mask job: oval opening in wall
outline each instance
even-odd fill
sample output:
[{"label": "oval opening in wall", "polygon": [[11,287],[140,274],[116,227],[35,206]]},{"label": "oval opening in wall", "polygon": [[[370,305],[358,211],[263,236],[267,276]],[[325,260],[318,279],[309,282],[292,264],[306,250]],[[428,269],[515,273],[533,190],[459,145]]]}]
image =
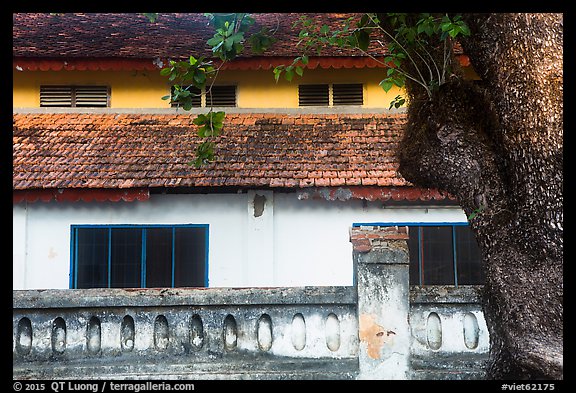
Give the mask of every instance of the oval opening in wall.
[{"label": "oval opening in wall", "polygon": [[272,322],[271,317],[267,314],[263,314],[259,319],[257,323],[257,336],[258,346],[260,350],[264,351],[268,351],[272,346],[273,339],[272,332]]},{"label": "oval opening in wall", "polygon": [[306,343],[306,323],[304,317],[301,313],[298,313],[293,316],[291,327],[292,333],[291,337],[292,339],[292,343],[295,349],[299,351],[305,347]]},{"label": "oval opening in wall", "polygon": [[57,354],[63,354],[66,348],[66,334],[67,334],[65,321],[60,316],[53,321],[52,328],[51,340],[52,348],[53,352]]},{"label": "oval opening in wall", "polygon": [[234,350],[237,346],[237,340],[238,334],[236,321],[233,316],[229,314],[224,320],[223,327],[223,334],[224,348],[228,351]]},{"label": "oval opening in wall", "polygon": [[433,312],[428,315],[426,326],[427,336],[427,340],[428,344],[431,349],[436,350],[440,348],[442,344],[442,327],[440,318],[438,314]]},{"label": "oval opening in wall", "polygon": [[156,317],[154,324],[154,345],[157,350],[164,350],[168,347],[169,343],[169,328],[167,319],[164,315],[160,315]]},{"label": "oval opening in wall", "polygon": [[87,348],[89,353],[94,354],[98,353],[101,348],[101,325],[100,321],[96,316],[92,316],[88,323],[86,334],[86,341]]},{"label": "oval opening in wall", "polygon": [[464,315],[463,324],[463,333],[465,346],[469,349],[475,349],[478,347],[479,339],[479,334],[480,330],[477,318],[473,313],[469,312]]},{"label": "oval opening in wall", "polygon": [[204,333],[203,323],[201,318],[198,314],[194,314],[191,319],[190,324],[190,339],[192,347],[196,351],[201,349],[203,347],[205,338]]},{"label": "oval opening in wall", "polygon": [[32,327],[30,319],[26,317],[24,317],[19,320],[17,327],[16,348],[17,353],[22,356],[27,355],[31,352],[32,344]]},{"label": "oval opening in wall", "polygon": [[330,313],[327,317],[325,327],[326,343],[328,348],[333,352],[337,351],[340,346],[340,322],[338,318],[334,313]]},{"label": "oval opening in wall", "polygon": [[135,337],[135,327],[134,320],[131,316],[127,315],[123,318],[121,325],[121,336],[120,338],[122,351],[128,352],[132,351],[134,347]]}]

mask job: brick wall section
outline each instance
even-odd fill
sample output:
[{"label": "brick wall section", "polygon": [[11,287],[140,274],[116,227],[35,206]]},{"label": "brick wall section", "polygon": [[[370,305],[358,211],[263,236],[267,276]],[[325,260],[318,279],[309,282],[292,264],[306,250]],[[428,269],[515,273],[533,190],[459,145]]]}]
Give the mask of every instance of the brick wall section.
[{"label": "brick wall section", "polygon": [[408,226],[391,226],[387,227],[375,226],[361,226],[359,227],[352,227],[350,231],[350,240],[353,246],[354,251],[365,253],[371,251],[374,247],[378,247],[390,240],[408,240]]}]

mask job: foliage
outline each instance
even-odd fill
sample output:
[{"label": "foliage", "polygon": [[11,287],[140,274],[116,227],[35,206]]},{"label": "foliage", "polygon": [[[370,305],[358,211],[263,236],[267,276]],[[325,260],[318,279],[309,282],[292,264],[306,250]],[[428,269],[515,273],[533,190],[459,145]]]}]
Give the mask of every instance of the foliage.
[{"label": "foliage", "polygon": [[[182,109],[188,111],[192,109],[194,93],[190,90],[192,86],[208,94],[212,87],[220,69],[227,62],[232,60],[242,53],[248,41],[254,53],[261,53],[276,41],[268,29],[264,28],[251,34],[247,40],[245,36],[255,21],[248,13],[206,13],[205,15],[214,29],[215,33],[207,42],[215,56],[221,60],[217,67],[214,62],[203,57],[196,58],[191,55],[187,61],[169,60],[168,66],[159,71],[161,75],[166,77],[174,84],[170,95],[166,95],[161,99],[179,103]],[[215,112],[211,106],[208,114],[199,114],[192,123],[198,126],[197,135],[204,140],[196,147],[196,159],[190,163],[198,167],[213,160],[215,146],[214,139],[221,134],[224,124],[225,112],[221,111]],[[159,18],[159,14],[143,14],[153,23]]]},{"label": "foliage", "polygon": [[[389,13],[382,16],[372,13],[366,13],[359,20],[347,19],[339,29],[333,29],[325,24],[320,26],[308,17],[304,16],[294,24],[294,29],[301,27],[298,46],[302,47],[304,54],[294,59],[293,64],[277,66],[273,71],[277,82],[283,72],[286,80],[291,81],[295,73],[302,76],[301,64],[306,64],[310,52],[314,52],[318,55],[328,46],[358,50],[363,54],[388,67],[385,78],[380,82],[380,86],[387,92],[394,86],[403,88],[407,78],[422,86],[430,98],[434,90],[446,82],[446,78],[451,72],[450,63],[455,38],[461,35],[469,35],[470,31],[459,15],[451,18],[446,14],[438,15],[422,13],[415,19],[404,13]],[[383,59],[368,52],[372,45],[372,49],[386,49],[387,54]],[[390,108],[403,106],[406,100],[397,95],[390,104]],[[441,43],[441,63],[432,53],[437,43]]]},{"label": "foliage", "polygon": [[[386,76],[379,84],[386,93],[395,86],[403,88],[408,78],[422,87],[430,98],[437,88],[445,83],[451,72],[451,62],[454,39],[462,35],[469,35],[470,31],[459,15],[452,18],[446,14],[420,13],[416,18],[404,13],[392,13],[382,14],[368,13],[359,18],[348,18],[336,29],[325,24],[319,25],[311,18],[304,16],[294,23],[293,29],[300,28],[298,47],[302,48],[303,54],[295,58],[291,64],[275,66],[273,72],[276,82],[282,76],[288,81],[303,74],[311,53],[318,55],[328,46],[357,50],[387,67]],[[206,41],[213,54],[222,61],[218,67],[203,57],[197,59],[192,56],[186,61],[169,61],[169,65],[161,70],[161,75],[167,76],[174,86],[171,95],[161,98],[180,103],[184,110],[191,110],[193,94],[190,87],[210,90],[222,65],[240,55],[248,42],[253,52],[262,53],[275,42],[274,33],[265,28],[257,32],[250,32],[250,28],[255,24],[254,18],[248,13],[205,13],[214,30],[214,35]],[[207,115],[199,115],[194,122],[199,126],[198,135],[204,139],[197,148],[194,164],[198,167],[214,158],[214,138],[221,134],[225,112],[214,112],[212,107]],[[406,104],[406,97],[398,95],[391,102],[389,108],[398,108]],[[377,56],[371,53],[370,49],[385,49],[386,56]],[[159,18],[158,14],[143,14],[153,23]]]}]

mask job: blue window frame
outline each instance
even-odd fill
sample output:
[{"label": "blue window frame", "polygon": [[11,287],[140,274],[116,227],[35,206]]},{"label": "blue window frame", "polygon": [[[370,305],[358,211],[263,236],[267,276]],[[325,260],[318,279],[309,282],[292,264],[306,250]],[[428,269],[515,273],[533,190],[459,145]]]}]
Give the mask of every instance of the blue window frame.
[{"label": "blue window frame", "polygon": [[70,288],[142,288],[165,287],[208,287],[208,224],[185,224],[183,225],[71,225],[71,265]]},{"label": "blue window frame", "polygon": [[398,223],[376,223],[354,224],[354,226],[366,225],[375,226],[409,226],[409,238],[408,243],[410,258],[409,272],[411,285],[479,285],[484,283],[484,276],[481,264],[481,255],[474,236],[467,223],[411,223],[402,222]]}]

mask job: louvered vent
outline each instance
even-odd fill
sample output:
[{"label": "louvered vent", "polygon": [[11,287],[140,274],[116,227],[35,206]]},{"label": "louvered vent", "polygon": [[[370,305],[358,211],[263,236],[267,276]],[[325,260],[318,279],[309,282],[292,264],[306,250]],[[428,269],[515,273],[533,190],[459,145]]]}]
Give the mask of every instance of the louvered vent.
[{"label": "louvered vent", "polygon": [[[192,85],[188,87],[188,92],[189,90],[191,94],[190,97],[192,101],[192,107],[201,107],[201,91],[202,90]],[[176,101],[177,102],[172,101],[171,102],[171,107],[181,107],[183,103]]]},{"label": "louvered vent", "polygon": [[40,86],[40,107],[72,107],[72,86]]},{"label": "louvered vent", "polygon": [[206,98],[206,106],[227,107],[236,107],[236,86],[232,85],[227,86],[212,86],[207,93]]},{"label": "louvered vent", "polygon": [[329,106],[329,86],[326,84],[308,84],[306,85],[299,85],[299,106]]},{"label": "louvered vent", "polygon": [[108,105],[109,90],[107,86],[77,86],[75,90],[75,101],[76,107],[107,107]]},{"label": "louvered vent", "polygon": [[342,105],[363,105],[363,84],[333,84],[333,106]]},{"label": "louvered vent", "polygon": [[49,85],[40,87],[40,107],[108,107],[109,103],[110,89],[106,86],[64,86]]}]

